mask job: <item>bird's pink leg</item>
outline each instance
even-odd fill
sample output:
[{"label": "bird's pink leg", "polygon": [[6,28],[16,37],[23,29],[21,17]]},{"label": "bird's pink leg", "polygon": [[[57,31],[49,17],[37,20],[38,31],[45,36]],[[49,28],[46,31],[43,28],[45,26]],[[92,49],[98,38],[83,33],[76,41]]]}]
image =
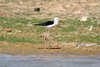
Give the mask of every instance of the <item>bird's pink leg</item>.
[{"label": "bird's pink leg", "polygon": [[49,34],[50,29],[51,28],[47,29],[47,31],[45,35],[44,36],[45,38],[49,38],[50,37]]}]

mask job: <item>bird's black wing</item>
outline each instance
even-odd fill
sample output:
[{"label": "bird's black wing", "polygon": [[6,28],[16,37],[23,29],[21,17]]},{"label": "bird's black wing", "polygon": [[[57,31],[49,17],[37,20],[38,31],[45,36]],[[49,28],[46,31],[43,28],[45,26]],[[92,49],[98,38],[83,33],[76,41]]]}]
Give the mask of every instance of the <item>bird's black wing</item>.
[{"label": "bird's black wing", "polygon": [[51,21],[49,21],[39,24],[34,24],[37,26],[46,26],[51,25],[55,22]]}]

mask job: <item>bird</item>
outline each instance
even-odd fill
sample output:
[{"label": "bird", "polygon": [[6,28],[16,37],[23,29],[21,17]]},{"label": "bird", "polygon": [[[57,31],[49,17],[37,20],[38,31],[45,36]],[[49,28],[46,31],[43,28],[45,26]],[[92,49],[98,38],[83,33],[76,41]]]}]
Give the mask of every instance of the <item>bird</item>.
[{"label": "bird", "polygon": [[56,17],[54,17],[52,21],[47,21],[43,23],[37,24],[34,25],[38,26],[42,26],[46,28],[47,30],[47,31],[44,37],[47,38],[50,36],[48,35],[51,28],[56,27],[54,26],[58,25],[58,23],[60,20],[60,18]]}]

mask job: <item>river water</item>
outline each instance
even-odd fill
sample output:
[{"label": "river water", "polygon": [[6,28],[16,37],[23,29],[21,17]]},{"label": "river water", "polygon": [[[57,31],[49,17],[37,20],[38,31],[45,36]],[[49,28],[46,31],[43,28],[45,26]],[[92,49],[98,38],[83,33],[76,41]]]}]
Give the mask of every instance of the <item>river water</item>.
[{"label": "river water", "polygon": [[31,55],[27,56],[15,55],[16,56],[4,54],[0,54],[0,67],[100,67],[100,58],[86,57],[66,57],[56,56],[42,55]]}]

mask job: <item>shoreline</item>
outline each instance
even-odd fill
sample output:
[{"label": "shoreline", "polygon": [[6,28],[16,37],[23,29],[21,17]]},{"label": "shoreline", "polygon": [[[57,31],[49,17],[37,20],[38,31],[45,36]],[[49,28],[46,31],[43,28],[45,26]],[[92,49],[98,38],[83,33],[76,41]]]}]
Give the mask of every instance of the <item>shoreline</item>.
[{"label": "shoreline", "polygon": [[[0,43],[0,47],[2,46],[4,48],[0,48],[0,55],[1,54],[17,55],[23,55],[24,56],[36,54],[41,54],[39,55],[43,54],[41,55],[45,54],[43,55],[47,54],[56,55],[60,55],[64,57],[71,57],[86,56],[95,57],[100,55],[100,47],[94,46],[88,47],[84,47],[78,48],[78,49],[72,46],[62,46],[61,44],[59,50],[58,47],[57,47],[53,45],[52,47],[52,44],[50,48],[48,45],[41,45],[33,44],[35,45],[31,44],[27,43],[28,44],[24,43],[8,43],[6,42],[1,45]],[[45,49],[45,47],[48,47],[48,49]],[[39,49],[42,48],[44,49]]]}]

